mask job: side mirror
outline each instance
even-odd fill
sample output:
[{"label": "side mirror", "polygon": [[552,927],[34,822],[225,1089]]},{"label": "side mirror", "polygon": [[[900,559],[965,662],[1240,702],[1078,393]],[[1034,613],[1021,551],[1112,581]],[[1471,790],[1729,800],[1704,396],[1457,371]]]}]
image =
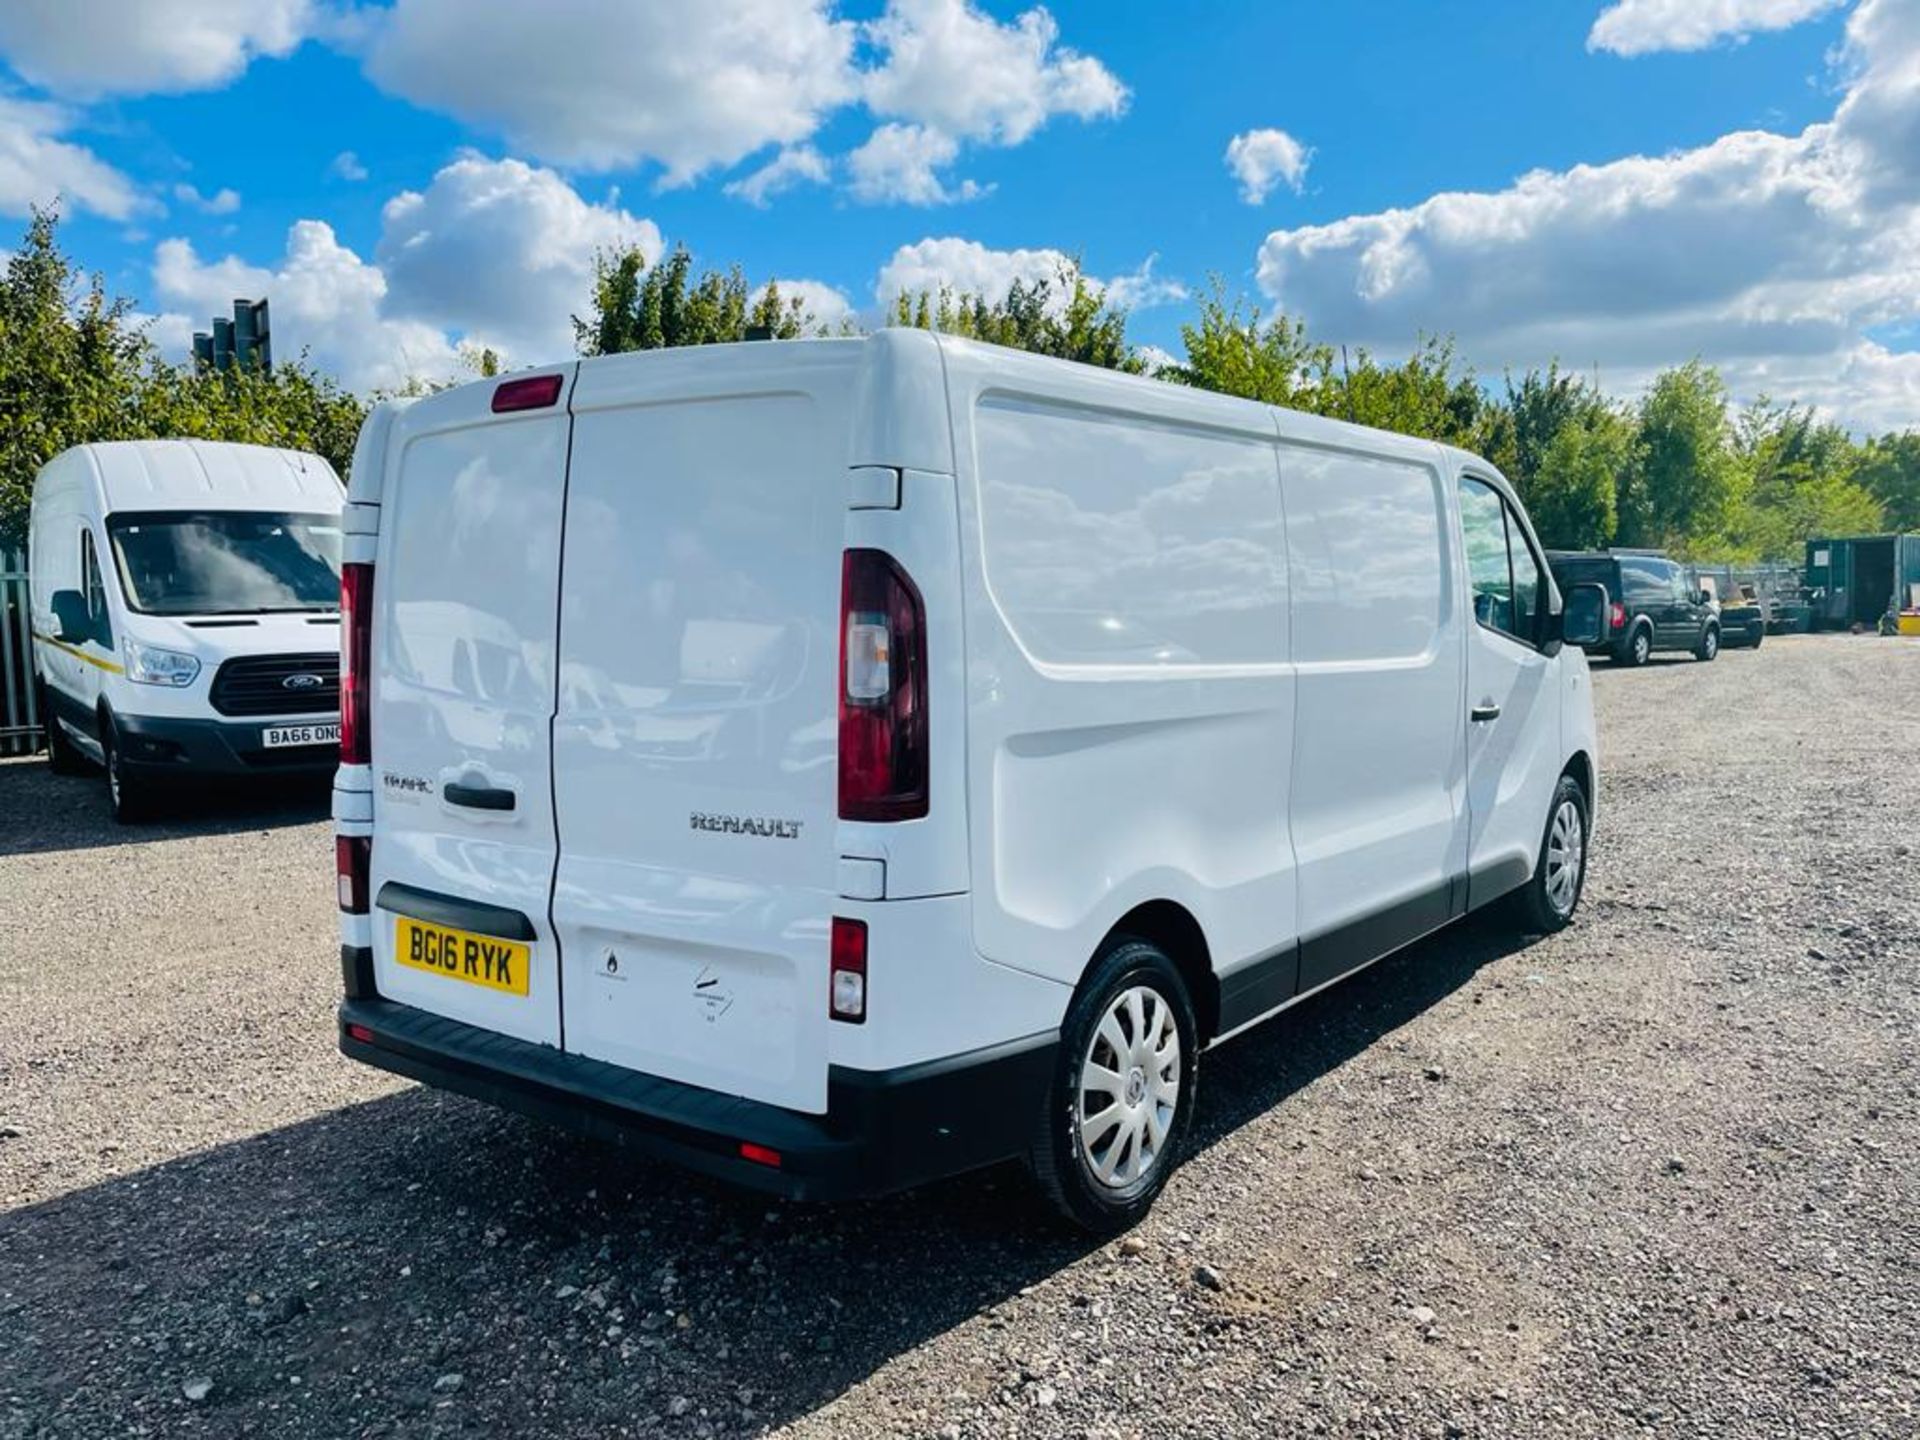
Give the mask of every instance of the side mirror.
[{"label": "side mirror", "polygon": [[55,622],[55,638],[66,643],[79,644],[95,638],[95,626],[84,596],[79,591],[70,589],[53,592],[50,603]]},{"label": "side mirror", "polygon": [[1610,597],[1605,587],[1598,584],[1578,584],[1565,595],[1561,629],[1563,639],[1567,644],[1584,648],[1600,644],[1606,637]]},{"label": "side mirror", "polygon": [[1703,589],[1699,592],[1698,603],[1705,605],[1711,605],[1715,603],[1716,599],[1714,592],[1710,590]]}]

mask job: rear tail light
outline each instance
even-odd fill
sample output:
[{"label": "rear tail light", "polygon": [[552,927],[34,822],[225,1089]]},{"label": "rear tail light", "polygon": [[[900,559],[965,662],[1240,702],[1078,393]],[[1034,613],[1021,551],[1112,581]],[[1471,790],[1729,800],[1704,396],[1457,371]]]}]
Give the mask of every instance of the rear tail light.
[{"label": "rear tail light", "polygon": [[369,1027],[355,1023],[351,1023],[346,1026],[346,1034],[355,1041],[364,1044],[376,1044],[376,1037]]},{"label": "rear tail light", "polygon": [[780,1168],[782,1163],[780,1152],[769,1147],[751,1142],[739,1142],[739,1155],[745,1160],[772,1168]]},{"label": "rear tail light", "polygon": [[495,413],[508,413],[550,407],[556,403],[564,382],[564,377],[558,373],[510,380],[502,383],[495,389],[491,401],[491,410]]},{"label": "rear tail light", "polygon": [[892,557],[876,549],[850,549],[844,554],[841,618],[841,694],[839,710],[839,817],[859,821],[895,821],[922,818],[928,813],[928,727],[924,605],[918,590]]},{"label": "rear tail light", "polygon": [[366,836],[336,836],[336,862],[338,905],[343,913],[358,915],[368,913],[371,838]]},{"label": "rear tail light", "polygon": [[370,705],[372,608],[374,567],[364,563],[348,563],[341,568],[341,653],[340,682],[341,714],[340,757],[342,765],[370,764]]},{"label": "rear tail light", "polygon": [[1610,609],[1610,618],[1611,628],[1616,629],[1624,628],[1626,621],[1626,610],[1622,602],[1612,602]]},{"label": "rear tail light", "polygon": [[832,920],[830,978],[830,1015],[832,1019],[855,1024],[863,1023],[866,1015],[868,930],[865,922],[836,917]]}]

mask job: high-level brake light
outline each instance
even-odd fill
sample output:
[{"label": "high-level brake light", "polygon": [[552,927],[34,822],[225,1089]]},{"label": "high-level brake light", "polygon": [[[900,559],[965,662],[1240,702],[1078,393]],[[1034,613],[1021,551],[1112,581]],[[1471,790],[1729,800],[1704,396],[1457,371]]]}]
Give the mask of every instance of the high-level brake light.
[{"label": "high-level brake light", "polygon": [[557,403],[565,378],[559,374],[548,374],[508,380],[496,387],[491,400],[491,408],[494,413],[508,413],[549,407]]}]

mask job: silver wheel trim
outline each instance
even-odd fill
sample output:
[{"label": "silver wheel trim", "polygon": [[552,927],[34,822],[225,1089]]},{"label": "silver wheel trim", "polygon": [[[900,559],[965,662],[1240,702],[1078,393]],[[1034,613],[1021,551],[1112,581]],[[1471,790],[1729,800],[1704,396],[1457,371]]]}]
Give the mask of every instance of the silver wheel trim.
[{"label": "silver wheel trim", "polygon": [[1547,898],[1558,915],[1570,915],[1578,896],[1584,862],[1584,829],[1578,808],[1572,799],[1564,799],[1555,811],[1548,833],[1544,881]]},{"label": "silver wheel trim", "polygon": [[1178,1108],[1181,1079],[1181,1045],[1178,1025],[1167,999],[1149,986],[1133,986],[1113,998],[1095,1029],[1082,1059],[1075,1091],[1073,1119],[1078,1128],[1080,1159],[1092,1181],[1105,1189],[1126,1190],[1144,1183],[1164,1154]]},{"label": "silver wheel trim", "polygon": [[1716,654],[1719,647],[1719,635],[1717,631],[1710,629],[1705,639],[1705,651],[1710,657]]},{"label": "silver wheel trim", "polygon": [[104,746],[107,777],[112,805],[116,810],[120,807],[122,785],[120,772],[118,748],[109,737]]},{"label": "silver wheel trim", "polygon": [[1635,636],[1633,643],[1633,653],[1636,663],[1644,663],[1650,656],[1652,646],[1650,637],[1644,630]]}]

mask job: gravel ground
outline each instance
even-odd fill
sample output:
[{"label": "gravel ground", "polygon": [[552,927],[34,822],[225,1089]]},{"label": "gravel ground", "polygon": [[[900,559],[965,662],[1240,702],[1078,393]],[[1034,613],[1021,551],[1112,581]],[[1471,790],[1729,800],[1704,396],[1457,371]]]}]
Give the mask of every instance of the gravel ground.
[{"label": "gravel ground", "polygon": [[1920,1433],[1920,858],[1920,644],[1827,636],[1595,675],[1606,765],[1593,868],[1581,921],[1561,937],[1522,946],[1476,922],[1405,952],[1206,1059],[1199,1148],[1128,1242],[1095,1247],[1048,1226],[1014,1171],[961,1179],[885,1202],[833,1209],[769,1205],[348,1064],[332,1050],[335,948],[323,799],[233,801],[188,824],[117,833],[96,784],[52,778],[37,761],[0,765],[0,1437],[498,1435],[1071,1436],[1913,1436]]}]

